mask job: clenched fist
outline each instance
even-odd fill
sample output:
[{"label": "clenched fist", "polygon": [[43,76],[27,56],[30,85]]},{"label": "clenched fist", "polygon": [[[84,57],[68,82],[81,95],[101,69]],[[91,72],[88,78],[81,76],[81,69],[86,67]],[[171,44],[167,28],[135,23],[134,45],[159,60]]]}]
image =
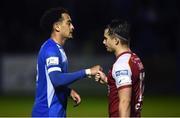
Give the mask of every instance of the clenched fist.
[{"label": "clenched fist", "polygon": [[101,71],[97,71],[99,72],[95,75],[95,81],[97,81],[101,83],[102,84],[108,83],[107,82],[107,78],[105,74]]},{"label": "clenched fist", "polygon": [[91,75],[95,75],[100,71],[102,71],[102,67],[99,65],[97,65],[91,68],[90,67],[91,72]]},{"label": "clenched fist", "polygon": [[85,70],[85,71],[88,76],[95,75],[99,72],[97,71],[102,71],[102,67],[99,65],[95,65],[97,66],[94,66],[90,68]]}]

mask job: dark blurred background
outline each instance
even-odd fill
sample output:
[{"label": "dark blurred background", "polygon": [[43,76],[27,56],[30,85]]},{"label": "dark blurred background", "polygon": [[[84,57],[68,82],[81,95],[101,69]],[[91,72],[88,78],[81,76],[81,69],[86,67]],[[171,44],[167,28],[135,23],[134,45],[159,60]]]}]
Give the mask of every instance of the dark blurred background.
[{"label": "dark blurred background", "polygon": [[[180,14],[180,4],[179,0],[21,0],[15,1],[11,0],[1,0],[0,5],[0,74],[0,91],[1,95],[19,93],[34,95],[36,70],[36,58],[41,45],[48,37],[48,35],[43,33],[39,26],[39,21],[44,11],[50,8],[60,6],[66,8],[71,14],[73,22],[75,28],[74,39],[68,41],[64,47],[69,59],[70,72],[83,68],[99,64],[104,68],[106,73],[115,60],[114,55],[106,52],[104,45],[102,44],[103,38],[103,30],[106,24],[110,22],[114,18],[119,18],[126,19],[132,24],[131,41],[131,49],[140,56],[141,59],[144,64],[146,72],[146,81],[145,95],[180,95],[180,76],[178,72],[180,65]],[[106,91],[105,86],[100,86],[90,80],[74,83],[73,87],[76,87],[85,94],[86,94],[87,89],[90,93],[100,95],[98,90],[102,90],[103,96]],[[91,86],[88,89],[89,82]]]}]

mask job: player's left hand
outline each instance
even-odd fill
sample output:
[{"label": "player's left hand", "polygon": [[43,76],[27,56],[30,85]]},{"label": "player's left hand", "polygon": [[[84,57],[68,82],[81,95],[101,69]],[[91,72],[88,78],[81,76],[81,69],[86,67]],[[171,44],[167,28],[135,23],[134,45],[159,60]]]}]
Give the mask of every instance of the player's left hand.
[{"label": "player's left hand", "polygon": [[75,103],[74,107],[78,106],[79,105],[81,101],[81,97],[80,96],[75,90],[71,89],[70,95],[72,99],[73,99]]}]

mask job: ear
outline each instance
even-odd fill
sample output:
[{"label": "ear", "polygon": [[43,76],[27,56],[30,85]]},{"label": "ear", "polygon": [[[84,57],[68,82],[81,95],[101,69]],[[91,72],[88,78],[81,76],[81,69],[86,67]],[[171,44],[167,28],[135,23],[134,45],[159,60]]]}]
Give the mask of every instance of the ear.
[{"label": "ear", "polygon": [[55,31],[59,32],[61,29],[60,23],[54,23],[53,27]]},{"label": "ear", "polygon": [[115,38],[115,45],[118,45],[120,42],[121,41],[117,38]]}]

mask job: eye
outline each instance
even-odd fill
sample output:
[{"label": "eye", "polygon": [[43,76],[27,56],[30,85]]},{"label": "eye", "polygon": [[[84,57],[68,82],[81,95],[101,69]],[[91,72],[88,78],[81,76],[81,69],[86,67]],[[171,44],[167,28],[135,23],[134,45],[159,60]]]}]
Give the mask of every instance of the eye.
[{"label": "eye", "polygon": [[69,26],[73,23],[69,20],[67,23],[68,26],[69,24]]},{"label": "eye", "polygon": [[72,23],[67,22],[67,25],[70,25]]}]

